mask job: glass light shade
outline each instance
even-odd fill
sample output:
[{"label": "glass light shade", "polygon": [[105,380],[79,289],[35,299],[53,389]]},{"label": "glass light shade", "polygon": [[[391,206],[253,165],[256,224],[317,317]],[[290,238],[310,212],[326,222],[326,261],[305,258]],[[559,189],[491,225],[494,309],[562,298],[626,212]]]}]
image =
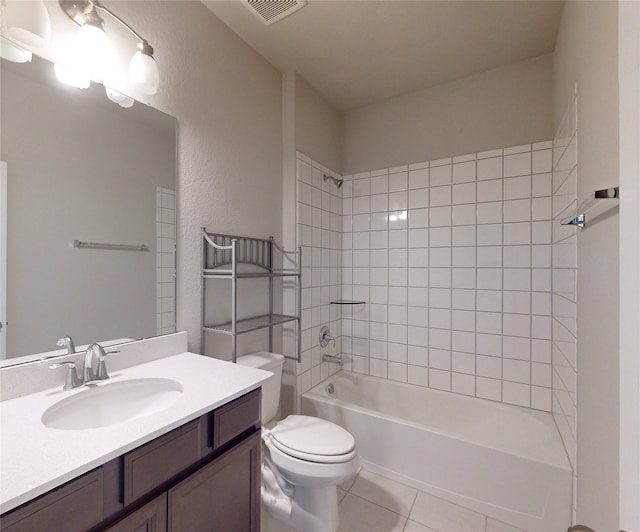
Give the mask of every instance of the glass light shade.
[{"label": "glass light shade", "polygon": [[44,46],[49,42],[51,33],[51,25],[49,16],[43,0],[11,0],[6,3],[5,20],[5,26],[9,35],[20,43],[29,46],[40,47]]},{"label": "glass light shade", "polygon": [[54,65],[54,69],[57,79],[62,83],[80,89],[85,89],[89,88],[91,81],[85,74],[64,65],[57,63]]},{"label": "glass light shade", "polygon": [[151,56],[138,51],[132,57],[129,68],[129,81],[131,88],[143,94],[152,95],[157,92],[159,84],[159,74],[157,64]]},{"label": "glass light shade", "polygon": [[79,29],[75,44],[76,50],[76,67],[92,79],[102,81],[109,71],[112,61],[111,44],[104,30],[92,24],[84,24]]},{"label": "glass light shade", "polygon": [[0,36],[0,57],[9,61],[17,63],[23,63],[30,62],[32,58],[32,53],[16,45],[4,38]]},{"label": "glass light shade", "polygon": [[122,93],[109,87],[105,87],[106,94],[109,100],[115,103],[124,108],[129,108],[133,106],[134,102],[133,98],[129,97]]}]

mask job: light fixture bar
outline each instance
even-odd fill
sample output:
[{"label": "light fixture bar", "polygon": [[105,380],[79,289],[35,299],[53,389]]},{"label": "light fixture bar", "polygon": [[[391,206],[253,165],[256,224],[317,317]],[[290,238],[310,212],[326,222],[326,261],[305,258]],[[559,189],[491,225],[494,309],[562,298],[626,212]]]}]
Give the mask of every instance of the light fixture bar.
[{"label": "light fixture bar", "polygon": [[137,39],[151,48],[146,40],[129,25],[109,9],[105,7],[97,0],[59,0],[59,4],[67,16],[78,26],[82,26],[86,21],[85,16],[92,11],[93,8],[98,9],[105,12],[118,22],[134,35]]},{"label": "light fixture bar", "polygon": [[59,0],[60,7],[73,22],[82,28],[91,25],[103,29],[102,18],[97,14],[98,10],[107,14],[114,20],[129,31],[138,41],[137,50],[133,55],[129,67],[129,81],[131,88],[145,95],[152,95],[157,92],[159,81],[158,69],[153,57],[154,50],[147,40],[145,39],[128,24],[109,9],[105,7],[97,0]]}]

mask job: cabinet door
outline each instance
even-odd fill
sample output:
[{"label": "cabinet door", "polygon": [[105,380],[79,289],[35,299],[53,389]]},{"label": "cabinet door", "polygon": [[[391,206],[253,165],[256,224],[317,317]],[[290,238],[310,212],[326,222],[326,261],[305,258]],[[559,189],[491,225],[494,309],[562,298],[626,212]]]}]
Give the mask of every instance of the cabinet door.
[{"label": "cabinet door", "polygon": [[0,525],[3,532],[27,532],[51,530],[59,530],[67,532],[80,532],[88,529],[103,520],[103,468],[99,468],[54,490],[10,513],[3,516]]},{"label": "cabinet door", "polygon": [[106,529],[105,532],[166,532],[167,528],[167,495],[165,493],[149,502]]},{"label": "cabinet door", "polygon": [[193,531],[247,532],[260,530],[260,432],[258,431],[177,485],[168,492],[168,530],[176,532]]}]

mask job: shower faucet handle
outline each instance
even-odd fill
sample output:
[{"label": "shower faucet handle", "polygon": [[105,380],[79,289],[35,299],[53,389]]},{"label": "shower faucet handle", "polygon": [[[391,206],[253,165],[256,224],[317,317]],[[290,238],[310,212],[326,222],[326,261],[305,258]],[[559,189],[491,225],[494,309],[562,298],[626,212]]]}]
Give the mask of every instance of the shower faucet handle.
[{"label": "shower faucet handle", "polygon": [[333,345],[335,349],[335,339],[334,337],[330,335],[330,331],[328,326],[324,326],[320,329],[319,338],[319,342],[320,346],[324,348],[328,345],[329,341],[333,341]]}]

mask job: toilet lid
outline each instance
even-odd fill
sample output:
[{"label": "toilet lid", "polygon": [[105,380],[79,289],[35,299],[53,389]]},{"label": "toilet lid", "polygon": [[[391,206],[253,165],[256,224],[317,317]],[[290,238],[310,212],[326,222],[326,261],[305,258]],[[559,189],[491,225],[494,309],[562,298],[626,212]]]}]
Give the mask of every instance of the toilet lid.
[{"label": "toilet lid", "polygon": [[352,435],[340,426],[323,419],[308,416],[290,415],[270,431],[272,443],[283,452],[292,456],[311,461],[322,462],[340,462],[349,460],[351,455],[355,455],[355,441]]}]

